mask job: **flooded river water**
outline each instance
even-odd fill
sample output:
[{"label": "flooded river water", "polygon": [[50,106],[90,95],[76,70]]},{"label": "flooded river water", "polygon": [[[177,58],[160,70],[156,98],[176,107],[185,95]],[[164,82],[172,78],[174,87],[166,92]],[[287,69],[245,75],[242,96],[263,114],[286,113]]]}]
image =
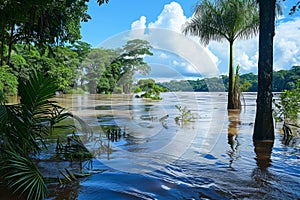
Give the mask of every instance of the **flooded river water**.
[{"label": "flooded river water", "polygon": [[[149,101],[123,95],[113,95],[109,97],[100,95],[69,95],[56,98],[58,102],[85,121],[91,128],[90,133],[84,133],[82,125],[76,124],[77,132],[81,133],[82,140],[86,146],[95,157],[91,162],[86,163],[86,167],[93,175],[80,179],[78,184],[67,186],[50,185],[49,199],[147,199],[300,199],[300,146],[298,138],[293,138],[286,146],[282,140],[282,136],[276,127],[276,140],[272,143],[252,144],[253,123],[255,118],[255,104],[256,94],[244,94],[245,102],[241,113],[226,110],[226,103],[227,97],[225,93],[190,93],[162,93],[163,101]],[[175,105],[184,106],[193,114],[195,120],[185,123],[174,119],[181,114]],[[47,163],[40,162],[40,167],[46,167]],[[110,137],[111,132],[118,133]],[[79,166],[70,166],[74,168]]]}]

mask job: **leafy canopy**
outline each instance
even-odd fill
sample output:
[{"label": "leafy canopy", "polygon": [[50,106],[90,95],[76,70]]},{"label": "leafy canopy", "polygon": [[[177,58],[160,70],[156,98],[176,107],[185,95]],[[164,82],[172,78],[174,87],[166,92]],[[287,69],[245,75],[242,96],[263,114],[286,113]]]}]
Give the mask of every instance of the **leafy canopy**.
[{"label": "leafy canopy", "polygon": [[218,0],[214,1],[208,0],[202,0],[196,7],[194,14],[192,18],[185,26],[183,33],[188,34],[194,35],[199,37],[201,42],[206,45],[212,40],[219,41],[225,39],[232,42],[238,39],[247,39],[251,38],[257,34],[258,32],[259,19],[257,3],[253,0]]}]

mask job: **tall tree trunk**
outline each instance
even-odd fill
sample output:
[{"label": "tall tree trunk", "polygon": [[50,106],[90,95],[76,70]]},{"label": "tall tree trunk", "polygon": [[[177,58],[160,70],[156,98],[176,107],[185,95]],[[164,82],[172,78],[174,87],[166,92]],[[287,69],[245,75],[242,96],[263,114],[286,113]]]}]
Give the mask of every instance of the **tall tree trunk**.
[{"label": "tall tree trunk", "polygon": [[14,41],[14,33],[15,23],[12,23],[10,29],[10,34],[8,47],[8,51],[7,62],[6,60],[7,65],[10,65],[10,60],[11,56],[12,48]]},{"label": "tall tree trunk", "polygon": [[0,66],[2,66],[4,62],[4,40],[5,39],[1,38],[3,40],[1,40],[0,55]]},{"label": "tall tree trunk", "polygon": [[233,54],[233,42],[235,41],[229,41],[229,47],[230,45],[229,51],[230,55],[229,56],[229,77],[228,94],[228,100],[227,109],[240,109],[240,103],[236,100],[234,92],[234,71]]},{"label": "tall tree trunk", "polygon": [[234,100],[234,106],[236,110],[240,110],[241,108],[240,94],[241,94],[240,90],[239,79],[239,72],[240,68],[239,64],[236,68],[236,70],[234,78],[233,90]]},{"label": "tall tree trunk", "polygon": [[259,49],[258,72],[258,82],[257,105],[256,116],[254,129],[253,140],[274,140],[274,127],[272,113],[272,84],[273,62],[273,38],[275,34],[275,8],[276,0],[264,1],[266,0],[259,0],[260,15],[259,38]]}]

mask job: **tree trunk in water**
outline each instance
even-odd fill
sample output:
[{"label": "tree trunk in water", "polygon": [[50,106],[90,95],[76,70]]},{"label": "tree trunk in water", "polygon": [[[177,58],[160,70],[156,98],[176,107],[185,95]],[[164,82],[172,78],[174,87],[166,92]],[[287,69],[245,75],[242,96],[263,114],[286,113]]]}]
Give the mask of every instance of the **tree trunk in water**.
[{"label": "tree trunk in water", "polygon": [[273,62],[273,38],[275,34],[275,8],[276,0],[267,1],[263,0],[259,0],[260,15],[259,38],[259,49],[258,72],[258,82],[257,105],[256,116],[254,129],[253,140],[274,140],[274,126],[272,114],[272,84]]},{"label": "tree trunk in water", "polygon": [[239,74],[240,66],[237,66],[235,75],[234,80],[233,89],[234,101],[235,109],[241,110],[241,104],[240,97],[241,91],[240,93],[239,78]]},{"label": "tree trunk in water", "polygon": [[240,109],[240,101],[237,97],[236,95],[240,96],[238,95],[240,94],[236,94],[235,87],[234,88],[235,83],[234,76],[234,71],[233,54],[233,42],[235,41],[229,41],[230,48],[229,63],[229,77],[228,94],[228,102],[227,109]]}]

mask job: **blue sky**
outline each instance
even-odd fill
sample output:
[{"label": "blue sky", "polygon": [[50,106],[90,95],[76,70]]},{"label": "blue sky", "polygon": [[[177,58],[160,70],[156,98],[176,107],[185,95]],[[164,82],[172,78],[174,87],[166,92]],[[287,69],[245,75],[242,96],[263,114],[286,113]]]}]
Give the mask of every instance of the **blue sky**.
[{"label": "blue sky", "polygon": [[[108,47],[112,44],[124,39],[139,37],[143,39],[151,40],[155,48],[155,55],[151,58],[144,58],[149,62],[153,69],[149,77],[155,76],[163,79],[164,75],[169,74],[173,71],[174,73],[191,78],[195,78],[208,75],[224,74],[228,74],[228,44],[226,41],[222,42],[211,42],[208,46],[204,47],[198,43],[198,38],[192,38],[187,40],[180,34],[182,25],[192,16],[196,1],[179,0],[175,1],[165,0],[110,0],[109,4],[98,6],[96,2],[92,0],[89,4],[89,13],[92,18],[89,22],[82,24],[81,32],[83,37],[82,40],[89,43],[94,47],[101,46]],[[300,65],[300,16],[299,12],[291,17],[287,14],[294,0],[287,0],[287,4],[283,4],[284,15],[277,19],[276,34],[274,41],[274,67],[276,70],[283,69],[288,69],[294,65]],[[258,53],[257,49],[258,37],[245,41],[236,41],[234,50],[235,56],[235,65],[240,64],[242,73],[252,72],[257,73],[257,61]],[[153,29],[152,35],[144,33],[148,29]],[[157,29],[166,29],[173,32],[171,34],[167,31],[154,31]],[[189,48],[197,44],[199,47]],[[157,75],[159,70],[162,76]],[[172,41],[172,44],[166,41]],[[205,60],[211,60],[206,62]]]}]

